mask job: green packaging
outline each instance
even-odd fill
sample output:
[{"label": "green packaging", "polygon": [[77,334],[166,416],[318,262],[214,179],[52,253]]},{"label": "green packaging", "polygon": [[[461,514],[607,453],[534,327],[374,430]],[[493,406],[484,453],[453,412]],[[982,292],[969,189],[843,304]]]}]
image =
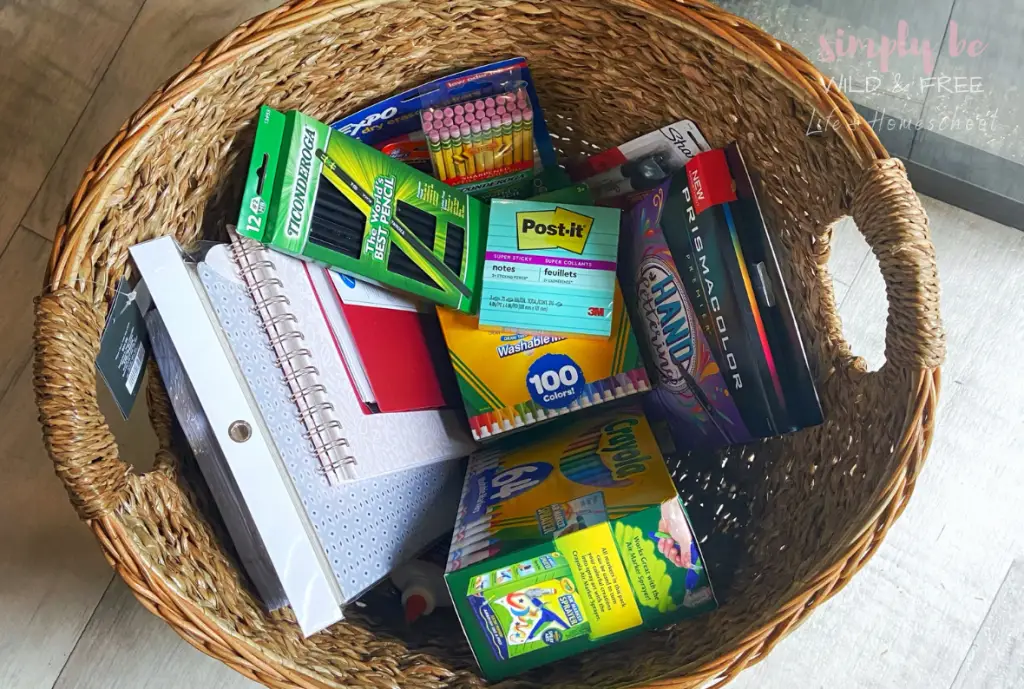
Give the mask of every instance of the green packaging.
[{"label": "green packaging", "polygon": [[625,407],[593,413],[570,423],[555,424],[473,455],[468,467],[445,577],[455,608],[484,676],[494,681],[638,633],[710,611],[717,605],[696,539],[646,418],[637,408]]},{"label": "green packaging", "polygon": [[284,114],[264,105],[261,110],[237,228],[239,233],[279,251],[347,273],[374,283],[395,288],[469,314],[477,294],[484,247],[487,209],[484,203],[321,123],[295,110]]}]

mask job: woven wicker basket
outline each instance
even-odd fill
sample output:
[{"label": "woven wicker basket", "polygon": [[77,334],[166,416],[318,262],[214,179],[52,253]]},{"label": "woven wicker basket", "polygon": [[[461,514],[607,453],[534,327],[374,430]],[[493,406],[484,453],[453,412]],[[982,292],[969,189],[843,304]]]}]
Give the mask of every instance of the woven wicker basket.
[{"label": "woven wicker basket", "polygon": [[[708,457],[685,457],[674,470],[699,534],[709,534],[705,552],[723,606],[713,614],[536,671],[522,681],[583,688],[637,685],[692,687],[714,679],[727,680],[762,657],[811,610],[843,586],[874,552],[908,501],[931,440],[944,342],[939,316],[935,258],[924,213],[899,162],[892,160],[844,96],[827,90],[821,74],[805,57],[750,24],[700,0],[573,0],[420,0],[298,0],[243,25],[207,51],[148,100],[90,165],[59,229],[36,319],[35,387],[48,451],[79,515],[91,527],[111,564],[144,604],[194,646],[271,687],[474,687],[482,685],[456,620],[441,612],[406,630],[386,603],[350,609],[349,620],[304,641],[287,611],[267,615],[250,595],[229,554],[201,512],[172,452],[170,407],[158,382],[149,388],[150,412],[162,449],[152,471],[140,476],[125,463],[97,405],[94,359],[114,283],[125,272],[128,246],[170,232],[184,244],[222,233],[222,223],[235,216],[257,108],[263,102],[329,119],[429,78],[504,56],[523,54],[529,59],[556,143],[566,157],[599,150],[684,117],[697,121],[713,146],[737,140],[762,180],[764,209],[779,250],[829,421],[815,429]],[[885,366],[870,373],[843,340],[827,265],[833,223],[852,214],[881,264],[889,302]],[[810,137],[806,129],[814,114],[830,116],[836,129]]]}]

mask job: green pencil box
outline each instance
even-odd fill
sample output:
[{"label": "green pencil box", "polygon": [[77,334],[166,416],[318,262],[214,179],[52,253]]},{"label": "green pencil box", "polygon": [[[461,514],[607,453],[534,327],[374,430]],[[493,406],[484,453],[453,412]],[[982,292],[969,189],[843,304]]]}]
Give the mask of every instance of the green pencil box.
[{"label": "green pencil box", "polygon": [[487,205],[296,110],[284,114],[264,105],[261,110],[237,228],[239,233],[282,252],[470,314],[478,291],[487,217]]}]

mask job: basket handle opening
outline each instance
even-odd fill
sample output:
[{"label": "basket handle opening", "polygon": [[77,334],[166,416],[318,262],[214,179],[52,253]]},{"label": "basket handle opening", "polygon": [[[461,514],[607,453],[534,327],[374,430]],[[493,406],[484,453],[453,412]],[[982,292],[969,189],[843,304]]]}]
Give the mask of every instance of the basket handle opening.
[{"label": "basket handle opening", "polygon": [[120,459],[116,440],[99,407],[95,366],[104,321],[99,312],[79,290],[65,287],[46,294],[36,300],[34,371],[34,384],[46,448],[81,520],[93,519],[113,511],[127,496],[131,466]]},{"label": "basket handle opening", "polygon": [[888,315],[885,339],[885,357],[887,364],[909,369],[936,368],[942,363],[945,353],[945,336],[940,317],[939,286],[934,245],[931,241],[927,216],[907,177],[903,162],[894,158],[875,160],[862,174],[853,196],[851,214],[857,227],[862,233],[877,259],[886,287]]}]

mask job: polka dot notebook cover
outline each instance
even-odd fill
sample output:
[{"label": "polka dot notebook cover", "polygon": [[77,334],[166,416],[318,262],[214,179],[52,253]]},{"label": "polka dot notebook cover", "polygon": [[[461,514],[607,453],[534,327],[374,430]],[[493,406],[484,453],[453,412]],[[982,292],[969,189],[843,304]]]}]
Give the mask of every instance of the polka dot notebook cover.
[{"label": "polka dot notebook cover", "polygon": [[199,277],[212,303],[213,309],[259,408],[346,601],[350,601],[387,575],[394,566],[418,553],[453,525],[461,489],[462,461],[455,459],[407,468],[367,478],[329,482],[305,428],[262,321],[253,309],[254,301],[233,262],[226,245],[213,248],[198,268]]}]

